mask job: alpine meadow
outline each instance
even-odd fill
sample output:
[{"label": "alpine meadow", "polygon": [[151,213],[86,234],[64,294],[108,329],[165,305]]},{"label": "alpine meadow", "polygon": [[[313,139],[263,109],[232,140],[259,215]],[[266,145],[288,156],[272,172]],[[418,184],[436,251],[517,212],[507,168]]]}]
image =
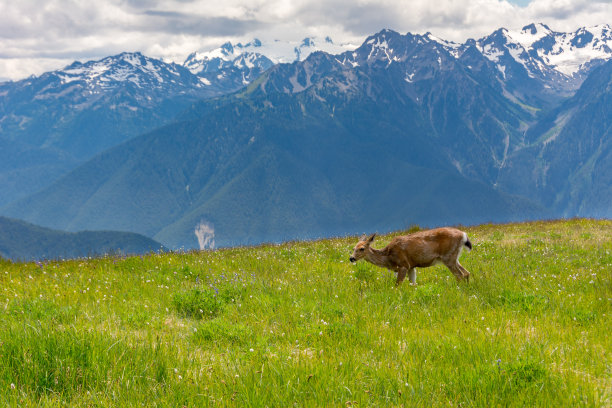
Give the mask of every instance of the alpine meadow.
[{"label": "alpine meadow", "polygon": [[[6,406],[80,407],[103,406],[326,406],[599,407],[610,406],[612,385],[609,330],[612,325],[612,221],[576,220],[483,226],[464,228],[475,247],[460,260],[472,274],[469,284],[458,283],[443,265],[420,270],[417,286],[395,286],[393,274],[369,264],[348,262],[356,237],[196,252],[29,263],[0,263],[0,404]],[[396,233],[379,237],[375,246],[383,247]]]}]

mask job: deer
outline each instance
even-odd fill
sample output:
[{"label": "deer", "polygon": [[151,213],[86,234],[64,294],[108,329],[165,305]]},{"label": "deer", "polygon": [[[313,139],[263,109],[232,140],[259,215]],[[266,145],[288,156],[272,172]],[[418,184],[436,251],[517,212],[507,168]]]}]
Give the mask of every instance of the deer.
[{"label": "deer", "polygon": [[471,251],[472,245],[465,232],[455,228],[444,227],[421,231],[407,235],[395,237],[387,246],[381,249],[372,248],[371,245],[377,234],[373,234],[368,237],[362,236],[354,248],[353,253],[349,259],[353,263],[363,259],[377,266],[385,268],[397,273],[396,287],[400,285],[408,273],[411,285],[416,285],[416,268],[425,268],[442,262],[453,274],[459,282],[464,279],[469,283],[470,274],[459,262],[459,258],[464,247]]}]

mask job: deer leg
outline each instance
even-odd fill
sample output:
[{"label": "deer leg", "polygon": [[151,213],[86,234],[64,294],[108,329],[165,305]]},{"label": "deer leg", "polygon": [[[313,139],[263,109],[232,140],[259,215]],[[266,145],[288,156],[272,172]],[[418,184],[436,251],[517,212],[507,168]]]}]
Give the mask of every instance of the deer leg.
[{"label": "deer leg", "polygon": [[457,263],[447,263],[446,265],[450,271],[451,271],[458,281],[462,280],[464,276],[462,272],[457,265],[458,265],[458,261]]},{"label": "deer leg", "polygon": [[463,276],[463,278],[465,278],[467,282],[469,282],[470,274],[470,272],[465,269],[458,261],[457,264],[457,265],[461,272],[462,272]]},{"label": "deer leg", "polygon": [[396,282],[396,286],[400,286],[399,285],[405,278],[407,270],[403,267],[398,269],[397,279]]},{"label": "deer leg", "polygon": [[408,276],[411,283],[411,285],[416,285],[416,268],[411,268],[408,273]]}]

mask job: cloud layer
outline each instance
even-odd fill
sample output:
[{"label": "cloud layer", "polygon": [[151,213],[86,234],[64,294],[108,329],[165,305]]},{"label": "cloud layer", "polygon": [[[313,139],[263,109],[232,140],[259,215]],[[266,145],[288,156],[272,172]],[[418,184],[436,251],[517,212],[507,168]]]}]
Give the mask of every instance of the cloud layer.
[{"label": "cloud layer", "polygon": [[112,0],[100,2],[85,2],[77,0],[24,0],[16,1],[0,0],[0,79],[17,79],[59,68],[75,60],[89,60],[126,51],[141,51],[150,56],[182,62],[191,51],[212,49],[225,41],[247,41],[253,38],[298,40],[306,36],[331,36],[335,41],[359,43],[368,35],[387,27],[402,32],[424,33],[428,31],[441,38],[458,41],[481,37],[500,27],[516,29],[532,22],[544,22],[556,31],[571,31],[581,26],[610,23],[612,4],[611,0],[533,0],[524,8],[505,0],[377,0],[227,0],[214,2],[209,0]]}]

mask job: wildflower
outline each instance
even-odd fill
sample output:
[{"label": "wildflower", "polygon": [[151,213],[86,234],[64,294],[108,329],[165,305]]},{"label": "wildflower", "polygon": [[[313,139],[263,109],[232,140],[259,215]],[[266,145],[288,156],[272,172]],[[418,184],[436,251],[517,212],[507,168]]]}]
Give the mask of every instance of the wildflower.
[{"label": "wildflower", "polygon": [[13,391],[16,387],[14,383],[11,383],[10,386],[10,387]]}]

